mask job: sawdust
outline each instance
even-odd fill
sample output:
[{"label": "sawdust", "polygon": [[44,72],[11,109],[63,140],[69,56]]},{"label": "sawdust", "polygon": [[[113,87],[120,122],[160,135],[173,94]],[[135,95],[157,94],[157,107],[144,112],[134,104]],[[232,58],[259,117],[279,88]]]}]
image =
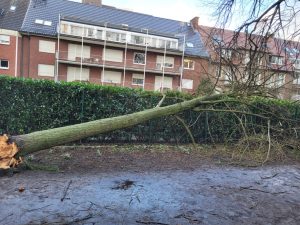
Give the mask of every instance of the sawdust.
[{"label": "sawdust", "polygon": [[2,135],[4,136],[0,136],[0,169],[9,169],[9,168],[18,166],[22,161],[22,159],[21,158],[17,159],[15,157],[19,150],[18,149],[16,144],[14,143],[9,143],[9,139],[7,135]]}]

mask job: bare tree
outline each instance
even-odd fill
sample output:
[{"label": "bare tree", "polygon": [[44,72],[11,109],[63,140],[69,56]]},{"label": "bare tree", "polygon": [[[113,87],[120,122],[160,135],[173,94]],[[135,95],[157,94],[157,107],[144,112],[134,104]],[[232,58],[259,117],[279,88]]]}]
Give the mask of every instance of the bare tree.
[{"label": "bare tree", "polygon": [[[205,40],[205,44],[210,52],[213,69],[208,73],[215,84],[215,87],[219,90],[241,91],[248,95],[253,93],[277,97],[291,98],[297,90],[294,84],[298,82],[300,67],[299,29],[292,30],[295,26],[300,24],[299,17],[300,2],[287,0],[269,1],[269,5],[264,4],[268,1],[255,0],[250,2],[241,0],[221,0],[218,5],[215,13],[217,20],[216,28],[200,26],[199,30]],[[226,26],[237,13],[241,14],[241,10],[246,16],[241,24],[233,31],[227,30]]]}]

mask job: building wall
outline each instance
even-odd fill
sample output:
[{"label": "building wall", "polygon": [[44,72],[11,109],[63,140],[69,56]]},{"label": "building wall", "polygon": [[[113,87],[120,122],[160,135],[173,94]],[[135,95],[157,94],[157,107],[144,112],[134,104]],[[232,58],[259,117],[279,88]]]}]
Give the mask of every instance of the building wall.
[{"label": "building wall", "polygon": [[[14,76],[18,74],[19,72],[19,66],[16,68],[16,63],[19,65],[20,63],[20,55],[21,43],[21,39],[18,33],[19,32],[9,30],[1,29],[0,30],[0,35],[5,35],[10,37],[10,42],[8,45],[4,44],[0,44],[0,59],[4,60],[8,60],[9,64],[9,68],[7,69],[1,69],[0,67],[0,74],[3,75]],[[17,58],[16,59],[16,54],[18,54]],[[17,69],[17,73],[16,74],[16,69]]]}]

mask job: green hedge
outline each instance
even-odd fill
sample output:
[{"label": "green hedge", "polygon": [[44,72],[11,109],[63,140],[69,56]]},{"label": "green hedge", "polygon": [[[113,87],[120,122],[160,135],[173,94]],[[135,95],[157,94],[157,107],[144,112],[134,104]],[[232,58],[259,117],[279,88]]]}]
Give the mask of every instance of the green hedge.
[{"label": "green hedge", "polygon": [[[104,118],[122,115],[154,107],[161,100],[161,94],[153,92],[146,92],[141,90],[79,83],[55,83],[51,81],[43,80],[19,79],[0,76],[0,133],[6,133],[11,135],[22,134],[40,130],[64,126]],[[229,141],[239,139],[244,133],[243,128],[240,124],[240,118],[244,121],[246,131],[253,134],[265,132],[267,121],[259,117],[247,115],[239,118],[233,113],[201,112],[187,111],[180,115],[191,128],[197,142],[218,141]],[[97,137],[89,138],[89,141],[93,140],[105,142],[129,142],[133,141],[148,142],[190,142],[189,137],[180,123],[172,116],[156,119],[131,128],[113,132]],[[274,128],[274,133],[279,131],[292,132],[290,128],[296,125],[300,112],[300,105],[289,101],[267,99],[255,97],[248,100],[247,104],[227,103],[226,107],[231,107],[236,110],[262,114],[271,117]],[[166,105],[178,102],[193,97],[175,92],[169,92],[164,103]],[[214,108],[224,109],[225,104],[215,104]],[[289,122],[283,121],[280,116],[291,120]]]}]

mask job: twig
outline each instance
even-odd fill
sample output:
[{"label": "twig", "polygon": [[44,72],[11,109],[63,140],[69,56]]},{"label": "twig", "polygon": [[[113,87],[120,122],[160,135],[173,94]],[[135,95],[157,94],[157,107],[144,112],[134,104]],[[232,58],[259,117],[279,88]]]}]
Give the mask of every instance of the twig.
[{"label": "twig", "polygon": [[270,179],[274,178],[280,174],[278,173],[275,174],[271,176],[265,177],[261,177],[261,179]]},{"label": "twig", "polygon": [[269,119],[269,118],[258,114],[247,112],[240,111],[236,110],[231,110],[215,109],[207,109],[199,107],[197,107],[193,109],[193,111],[200,112],[204,111],[211,112],[221,112],[236,113],[247,115],[250,115],[265,119]]},{"label": "twig", "polygon": [[74,220],[69,222],[63,223],[63,225],[71,225],[75,223],[78,223],[83,221],[88,220],[94,217],[93,214],[90,214],[82,218],[78,218]]},{"label": "twig", "polygon": [[269,159],[270,155],[271,147],[271,143],[270,128],[270,120],[268,120],[268,143],[269,141],[268,152],[266,158],[262,164],[264,165]]},{"label": "twig", "polygon": [[166,96],[164,93],[163,96],[159,103],[157,104],[156,108],[162,107],[161,106],[163,103],[166,97]]},{"label": "twig", "polygon": [[163,223],[152,221],[143,221],[137,220],[136,223],[144,224],[148,224],[152,225],[150,224],[159,225],[171,225],[169,224]]},{"label": "twig", "polygon": [[8,215],[1,220],[1,221],[5,221],[8,217],[15,215],[12,213]]},{"label": "twig", "polygon": [[179,117],[180,116],[175,115],[175,118],[180,121],[183,126],[184,126],[192,141],[194,147],[196,150],[197,145],[196,147],[196,143],[195,140],[191,131],[187,125],[184,121],[184,120]]},{"label": "twig", "polygon": [[254,188],[251,186],[247,187],[240,187],[240,190],[247,190],[256,191],[264,193],[266,193],[274,195],[283,194],[287,193],[286,191],[282,192],[270,192]]},{"label": "twig", "polygon": [[39,208],[37,208],[28,210],[25,212],[31,212],[42,209],[46,208],[52,205],[47,205]]},{"label": "twig", "polygon": [[61,199],[61,201],[62,203],[65,199],[68,191],[72,182],[72,180],[70,180],[67,187],[64,191],[63,195]]},{"label": "twig", "polygon": [[189,221],[190,224],[197,222],[202,222],[200,220],[193,218],[190,216],[184,214],[180,214],[180,215],[173,217],[176,218],[183,218]]}]

